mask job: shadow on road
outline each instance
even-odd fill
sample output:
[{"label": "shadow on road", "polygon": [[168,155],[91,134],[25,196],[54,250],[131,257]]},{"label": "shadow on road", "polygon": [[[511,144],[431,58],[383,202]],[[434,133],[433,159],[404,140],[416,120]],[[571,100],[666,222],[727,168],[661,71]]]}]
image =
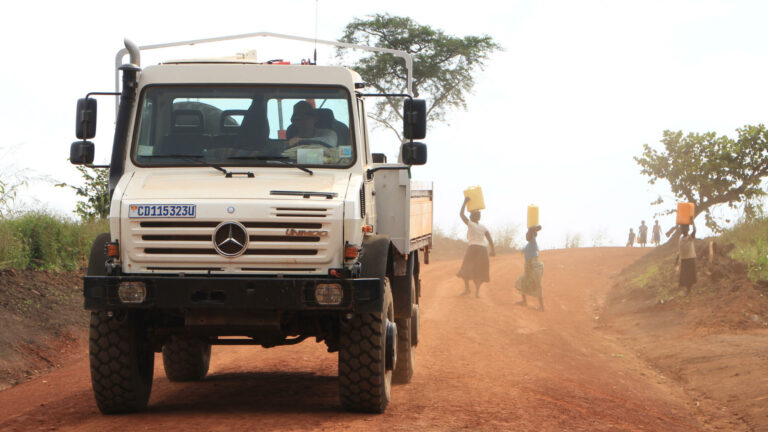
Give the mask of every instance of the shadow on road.
[{"label": "shadow on road", "polygon": [[212,375],[200,382],[174,383],[162,378],[154,380],[157,390],[150,401],[148,414],[191,411],[200,412],[332,412],[341,411],[338,398],[338,378],[334,376],[320,376],[312,372],[238,372]]}]

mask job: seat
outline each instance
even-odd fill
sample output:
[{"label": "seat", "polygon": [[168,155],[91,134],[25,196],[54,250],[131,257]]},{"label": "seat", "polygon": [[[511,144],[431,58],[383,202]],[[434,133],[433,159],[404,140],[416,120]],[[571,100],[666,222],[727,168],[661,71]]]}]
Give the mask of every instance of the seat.
[{"label": "seat", "polygon": [[344,145],[346,146],[351,145],[350,140],[350,132],[348,127],[343,123],[336,120],[332,110],[327,108],[316,108],[317,120],[316,126],[320,128],[333,130],[337,136],[337,145]]},{"label": "seat", "polygon": [[170,133],[163,139],[162,154],[199,155],[203,155],[203,150],[209,147],[211,140],[210,136],[205,133],[205,125],[203,113],[199,110],[179,109],[172,111],[172,121]]},{"label": "seat", "polygon": [[266,114],[266,107],[263,98],[254,98],[250,106],[244,114],[243,119],[236,136],[236,148],[241,151],[251,152],[255,151],[261,154],[272,155],[279,155],[280,147],[269,140],[270,127]]}]

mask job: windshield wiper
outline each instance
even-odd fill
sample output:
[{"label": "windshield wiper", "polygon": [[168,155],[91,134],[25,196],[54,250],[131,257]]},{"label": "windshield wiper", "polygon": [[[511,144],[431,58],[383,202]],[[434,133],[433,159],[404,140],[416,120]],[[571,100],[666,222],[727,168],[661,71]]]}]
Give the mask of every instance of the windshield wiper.
[{"label": "windshield wiper", "polygon": [[202,155],[173,154],[167,154],[163,155],[155,155],[141,156],[139,157],[158,158],[170,158],[186,160],[199,163],[199,164],[211,167],[215,169],[224,173],[227,178],[230,178],[234,175],[247,175],[249,178],[254,177],[254,174],[250,172],[233,172],[226,169],[218,165],[202,160],[201,161]]},{"label": "windshield wiper", "polygon": [[293,167],[313,175],[313,171],[305,167],[299,165],[295,163],[286,161],[287,157],[285,156],[234,156],[227,159],[236,160],[251,160],[272,161],[281,163],[287,166]]}]

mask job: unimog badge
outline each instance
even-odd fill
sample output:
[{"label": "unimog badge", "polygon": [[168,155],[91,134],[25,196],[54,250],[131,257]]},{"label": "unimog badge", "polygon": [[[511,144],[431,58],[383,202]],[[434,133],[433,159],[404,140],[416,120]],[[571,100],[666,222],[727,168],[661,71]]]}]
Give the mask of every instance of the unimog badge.
[{"label": "unimog badge", "polygon": [[322,230],[298,230],[291,228],[286,229],[286,236],[297,237],[328,237],[328,231]]}]

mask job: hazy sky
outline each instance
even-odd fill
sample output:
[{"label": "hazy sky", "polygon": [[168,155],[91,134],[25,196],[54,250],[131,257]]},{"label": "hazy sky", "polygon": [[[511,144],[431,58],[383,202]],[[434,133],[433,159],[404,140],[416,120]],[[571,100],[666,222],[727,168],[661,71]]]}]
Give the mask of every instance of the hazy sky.
[{"label": "hazy sky", "polygon": [[[481,185],[487,206],[482,222],[494,229],[524,224],[527,204],[539,204],[544,230],[539,237],[543,247],[562,247],[567,234],[580,234],[586,246],[599,236],[608,244],[624,244],[629,227],[638,227],[642,218],[651,225],[655,209],[648,204],[659,196],[672,198],[667,183],[649,186],[632,157],[640,154],[642,143],[657,145],[665,129],[734,135],[737,127],[765,122],[768,114],[768,25],[768,3],[755,1],[527,1],[452,3],[441,1],[371,1],[289,0],[278,2],[243,1],[133,1],[126,3],[76,0],[65,2],[21,2],[5,15],[0,30],[0,93],[4,99],[0,107],[0,173],[19,173],[34,180],[23,196],[29,207],[45,207],[70,215],[77,198],[68,190],[51,186],[55,181],[79,182],[79,173],[66,161],[73,137],[75,101],[90,91],[113,91],[115,55],[125,36],[140,45],[263,31],[310,37],[315,36],[315,5],[319,5],[317,35],[319,39],[337,40],[351,18],[384,12],[407,17],[457,36],[488,34],[506,49],[492,56],[468,101],[468,111],[450,114],[450,124],[433,124],[425,141],[429,147],[429,164],[414,169],[414,178],[435,181],[435,224],[463,235],[457,215],[465,187]],[[232,54],[254,48],[262,60],[278,58],[295,61],[312,56],[312,47],[259,38],[213,46],[142,53],[143,67],[167,59]],[[107,162],[111,150],[113,101],[101,99],[95,162]],[[374,150],[395,156],[398,147],[393,134],[382,130],[375,135]],[[319,47],[320,64],[334,62],[332,49]],[[665,229],[674,223],[673,215],[660,219]]]}]

